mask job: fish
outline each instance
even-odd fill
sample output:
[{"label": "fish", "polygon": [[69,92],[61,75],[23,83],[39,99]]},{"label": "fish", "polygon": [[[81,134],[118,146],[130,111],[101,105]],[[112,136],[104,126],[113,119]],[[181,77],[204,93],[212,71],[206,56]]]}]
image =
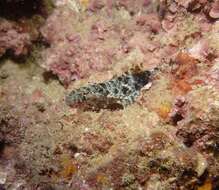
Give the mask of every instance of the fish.
[{"label": "fish", "polygon": [[124,74],[120,76],[112,78],[112,79],[104,82],[91,84],[74,90],[67,95],[65,100],[67,105],[71,107],[83,107],[83,109],[88,110],[98,111],[101,109],[108,109],[112,110],[123,109],[127,106],[135,102],[136,99],[140,94],[141,89],[150,83],[152,71],[147,70],[136,73],[130,74]]}]

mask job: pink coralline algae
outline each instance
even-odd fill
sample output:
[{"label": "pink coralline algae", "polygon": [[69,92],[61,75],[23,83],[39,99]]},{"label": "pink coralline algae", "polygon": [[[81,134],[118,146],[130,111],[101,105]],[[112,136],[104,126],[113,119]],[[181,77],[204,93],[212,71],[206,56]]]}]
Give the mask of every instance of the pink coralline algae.
[{"label": "pink coralline algae", "polygon": [[98,10],[104,7],[104,2],[100,0],[91,0],[89,6],[89,10],[94,11]]},{"label": "pink coralline algae", "polygon": [[150,14],[145,15],[141,14],[143,15],[137,17],[136,20],[136,24],[141,26],[145,26],[145,29],[147,29],[152,32],[154,33],[158,33],[159,32],[161,28],[161,24],[159,20],[159,16],[158,18],[157,14],[152,13]]},{"label": "pink coralline algae", "polygon": [[[111,4],[114,14],[121,14],[115,19],[112,15],[108,15],[107,19],[102,15],[101,11],[93,13],[93,11],[100,8],[99,1],[90,1],[87,12],[82,13],[80,17],[72,10],[65,7],[60,7],[54,11],[47,20],[45,24],[41,29],[41,33],[45,40],[51,46],[43,52],[41,66],[47,70],[58,76],[59,80],[65,85],[69,85],[72,81],[88,77],[97,72],[103,72],[112,69],[115,64],[123,60],[132,50],[140,48],[140,51],[148,51],[142,40],[134,42],[135,34],[138,34],[135,30],[136,24],[139,35],[147,39],[148,33],[158,34],[161,30],[161,26],[159,18],[157,15],[152,13],[147,16],[138,17],[138,15],[133,16],[135,19],[131,19],[132,15],[127,8],[127,4],[130,9],[130,1],[109,2],[103,7],[109,9],[107,4]],[[131,21],[125,24],[119,24],[124,20]],[[156,47],[150,47],[152,52],[159,45],[155,45]],[[118,5],[119,9],[115,9]],[[141,5],[144,3],[142,0]]]},{"label": "pink coralline algae", "polygon": [[216,2],[212,4],[212,7],[209,13],[209,16],[215,19],[218,19],[219,17],[219,1],[216,1]]},{"label": "pink coralline algae", "polygon": [[[47,19],[45,24],[41,29],[41,33],[45,41],[49,44],[49,48],[43,51],[43,61],[39,64],[47,70],[58,76],[59,80],[66,86],[77,79],[87,78],[96,73],[111,70],[115,65],[120,63],[129,56],[132,57],[132,52],[141,52],[136,55],[138,59],[134,64],[150,65],[153,61],[153,65],[160,63],[163,59],[167,60],[176,53],[178,49],[184,49],[184,41],[191,38],[197,41],[197,44],[188,48],[190,53],[194,58],[202,61],[208,58],[211,51],[208,40],[199,37],[212,30],[211,17],[212,13],[214,18],[217,10],[217,1],[213,2],[202,0],[197,1],[187,0],[180,1],[176,0],[171,2],[160,1],[158,8],[158,12],[154,9],[152,1],[144,0],[135,1],[127,0],[120,0],[116,1],[110,0],[102,1],[98,0],[86,1],[83,11],[79,8],[75,11],[66,7],[59,6]],[[188,18],[182,20],[180,12],[188,11]],[[125,61],[128,69],[126,71],[130,68],[129,61]],[[191,16],[196,12],[200,12],[195,17]],[[136,14],[139,10],[140,14]]]},{"label": "pink coralline algae", "polygon": [[107,69],[110,67],[114,53],[114,48],[108,47],[101,44],[106,40],[116,36],[112,32],[108,32],[107,27],[102,22],[90,25],[89,31],[83,31],[85,32],[84,36],[76,31],[74,26],[75,14],[72,10],[65,9],[63,10],[56,10],[48,19],[45,25],[41,30],[42,34],[51,47],[46,50],[43,54],[43,59],[44,61],[41,66],[52,72],[57,75],[62,83],[66,85],[72,81],[90,76],[94,71],[102,71]]},{"label": "pink coralline algae", "polygon": [[97,11],[105,7],[109,9],[111,9],[113,7],[118,7],[116,8],[122,7],[126,9],[128,11],[133,14],[141,10],[142,10],[142,8],[146,7],[151,4],[151,0],[116,0],[118,1],[112,0],[90,0],[89,2],[88,9],[93,12]]},{"label": "pink coralline algae", "polygon": [[93,43],[92,47],[88,44],[80,45],[81,41],[76,44],[73,42],[67,42],[61,49],[60,46],[54,47],[50,49],[45,52],[46,62],[49,65],[46,65],[47,69],[52,71],[53,73],[58,75],[61,82],[65,84],[67,84],[71,81],[76,80],[80,78],[88,77],[93,71],[101,71],[107,68],[111,63],[110,59],[110,55],[104,50],[97,47]]},{"label": "pink coralline algae", "polygon": [[26,55],[28,52],[29,47],[31,43],[29,34],[24,32],[23,32],[22,28],[11,22],[1,19],[0,22],[0,57],[6,53],[8,50],[13,55],[16,57],[24,55]]}]

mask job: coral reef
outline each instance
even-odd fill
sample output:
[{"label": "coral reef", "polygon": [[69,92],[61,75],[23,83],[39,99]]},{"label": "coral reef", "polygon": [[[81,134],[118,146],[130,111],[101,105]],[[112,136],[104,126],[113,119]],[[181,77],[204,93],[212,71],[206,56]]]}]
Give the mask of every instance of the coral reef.
[{"label": "coral reef", "polygon": [[[10,9],[8,5],[22,8],[13,16],[4,11],[0,13],[0,56],[4,57],[0,62],[0,189],[15,190],[23,189],[32,190],[138,190],[219,190],[219,43],[218,0],[80,0],[28,1],[13,0],[1,1],[0,5]],[[27,55],[29,50],[29,55],[18,64],[12,57]],[[54,9],[50,15],[45,13],[42,4]],[[28,8],[27,14],[21,13]],[[148,90],[144,90],[152,83]],[[54,3],[54,7],[49,3]]]},{"label": "coral reef", "polygon": [[16,24],[3,19],[0,19],[0,57],[6,53],[7,52],[11,52],[11,54],[15,56],[19,56],[26,55],[31,44],[31,41],[30,36],[28,33],[23,31],[23,29]]},{"label": "coral reef", "polygon": [[[73,1],[59,2],[57,8],[54,12],[47,20],[46,24],[42,27],[41,32],[45,39],[51,46],[47,51],[43,53],[44,60],[40,65],[57,75],[63,84],[68,85],[73,81],[83,78],[88,78],[93,74],[97,72],[104,72],[113,68],[115,64],[121,63],[121,68],[123,72],[129,70],[130,68],[140,64],[147,68],[158,64],[164,59],[171,59],[178,48],[182,49],[194,45],[188,43],[199,41],[202,35],[211,29],[211,20],[209,20],[209,12],[215,7],[215,3],[211,3],[206,1],[195,2],[191,1],[162,2],[142,1]],[[190,52],[195,56],[206,56],[213,49],[208,47],[209,39],[198,42],[197,47],[191,48]],[[183,20],[181,13],[187,11],[188,13]],[[199,12],[198,18],[193,16],[193,12]],[[156,11],[156,5],[159,9],[158,14]],[[62,5],[68,4],[71,8]],[[183,85],[185,81],[180,81]],[[145,39],[144,43],[141,39]],[[133,54],[136,54],[136,59]]]},{"label": "coral reef", "polygon": [[[42,27],[41,32],[45,39],[50,45],[47,51],[43,53],[44,61],[40,64],[49,71],[51,71],[59,77],[60,81],[66,85],[70,84],[70,82],[82,78],[87,78],[93,74],[93,73],[111,70],[116,63],[121,62],[121,69],[127,71],[127,62],[130,62],[129,70],[135,59],[144,59],[142,51],[138,48],[145,48],[141,41],[141,37],[148,37],[143,34],[143,25],[135,37],[134,34],[134,26],[136,25],[135,20],[131,18],[128,11],[119,4],[120,8],[118,11],[114,6],[112,15],[107,16],[105,12],[100,12],[90,15],[89,11],[89,7],[94,5],[89,4],[88,11],[81,12],[79,16],[76,11],[66,7],[58,7],[47,20],[46,24]],[[153,21],[148,20],[149,22],[146,28],[156,33],[160,26],[158,18],[155,14],[152,14]],[[138,64],[142,63],[144,60],[137,60]],[[93,1],[94,4],[97,1]]]},{"label": "coral reef", "polygon": [[52,4],[50,0],[39,0],[35,1],[23,0],[13,0],[15,1],[2,0],[0,3],[0,58],[4,55],[9,55],[9,57],[19,58],[27,56],[31,49],[33,42],[40,41],[40,36],[39,29],[43,22],[45,17],[51,12],[52,8]]}]

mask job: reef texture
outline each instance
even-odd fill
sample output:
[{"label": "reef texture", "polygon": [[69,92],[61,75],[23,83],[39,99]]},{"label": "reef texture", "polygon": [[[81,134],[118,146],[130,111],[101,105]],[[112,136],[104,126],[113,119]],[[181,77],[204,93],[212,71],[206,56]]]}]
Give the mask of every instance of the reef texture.
[{"label": "reef texture", "polygon": [[[58,7],[48,19],[44,27],[42,27],[41,32],[45,39],[51,46],[47,51],[43,53],[44,60],[40,64],[49,71],[51,71],[58,76],[61,82],[67,85],[73,81],[82,78],[86,78],[96,73],[113,69],[115,64],[121,63],[121,70],[126,71],[135,64],[142,64],[146,67],[160,63],[164,59],[170,59],[179,48],[184,48],[186,42],[189,47],[198,43],[199,47],[198,46],[191,51],[206,55],[195,55],[198,56],[208,56],[203,51],[208,51],[206,46],[207,42],[199,41],[205,33],[211,30],[212,22],[216,21],[216,13],[212,14],[212,12],[216,12],[217,2],[201,1],[132,1],[126,0],[112,1],[102,1],[57,1]],[[182,12],[189,12],[182,20]],[[66,4],[70,5],[68,7],[64,6]],[[193,15],[198,12],[197,16]],[[159,9],[157,14],[156,9]],[[123,65],[124,61],[127,64]]]},{"label": "reef texture", "polygon": [[15,56],[19,56],[26,55],[28,52],[29,46],[30,48],[31,40],[30,36],[27,32],[23,31],[22,27],[13,22],[10,22],[4,19],[0,19],[0,57],[6,53],[7,52],[8,52]]},{"label": "reef texture", "polygon": [[[147,30],[152,30],[155,34],[160,28],[160,24],[158,16],[155,14],[151,14],[147,26],[138,26],[136,19],[131,17],[128,11],[119,3],[114,4],[111,6],[106,6],[104,1],[92,2],[81,2],[81,7],[77,4],[82,12],[78,12],[71,7],[62,6],[56,9],[48,19],[44,27],[42,27],[41,32],[46,41],[51,46],[43,54],[43,61],[39,64],[43,67],[57,75],[63,84],[68,85],[73,81],[83,78],[87,78],[96,73],[112,70],[116,63],[121,62],[121,68],[117,69],[120,75],[132,67],[131,65],[135,62],[144,62],[145,57],[142,51],[148,51],[147,43],[142,43],[141,38],[147,38],[149,34],[144,32]],[[82,11],[83,5],[87,7],[85,11]],[[135,6],[141,6],[140,0]],[[130,64],[125,64],[127,58]],[[118,5],[120,8],[116,9]],[[129,8],[133,5],[130,5]]]},{"label": "reef texture", "polygon": [[39,27],[43,24],[45,19],[53,8],[52,4],[50,0],[2,0],[0,3],[0,59],[4,55],[10,57],[17,58],[25,58],[30,52],[32,48],[33,43],[40,41],[40,36]]},{"label": "reef texture", "polygon": [[[32,49],[31,56],[26,56],[25,62],[18,64],[7,56],[0,62],[0,190],[7,190],[170,190],[219,190],[219,40],[218,1],[194,0],[54,0],[55,8],[44,24],[37,27],[37,44],[44,47]],[[9,51],[22,53],[28,43],[22,40],[24,36],[34,34],[14,28],[14,21],[3,20],[5,30],[0,37],[3,41],[1,52]],[[14,32],[17,38],[7,37],[10,30]],[[159,68],[150,78],[148,72],[155,68]],[[150,82],[153,82],[149,90],[143,90]]]}]

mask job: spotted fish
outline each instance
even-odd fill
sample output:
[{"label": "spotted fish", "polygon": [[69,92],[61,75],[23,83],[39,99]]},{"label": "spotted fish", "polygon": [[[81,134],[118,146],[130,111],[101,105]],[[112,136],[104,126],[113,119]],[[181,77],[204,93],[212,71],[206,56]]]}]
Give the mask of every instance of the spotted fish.
[{"label": "spotted fish", "polygon": [[146,85],[149,84],[151,77],[151,71],[146,70],[138,73],[132,74],[128,74],[117,77],[105,82],[92,84],[72,91],[69,95],[66,96],[66,104],[73,107],[79,105],[85,109],[92,110],[109,109],[111,110],[122,109],[128,105],[132,104],[140,94],[140,90]]}]

